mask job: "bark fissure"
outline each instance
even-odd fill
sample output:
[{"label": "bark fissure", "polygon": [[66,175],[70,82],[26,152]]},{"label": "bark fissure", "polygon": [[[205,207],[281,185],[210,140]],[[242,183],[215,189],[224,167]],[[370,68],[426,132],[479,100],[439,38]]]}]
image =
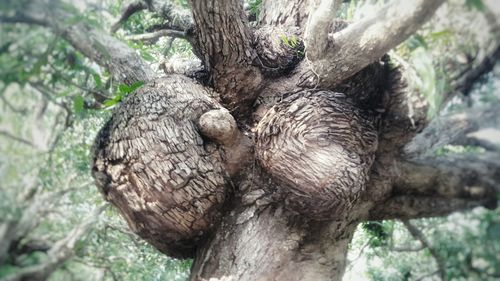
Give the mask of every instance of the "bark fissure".
[{"label": "bark fissure", "polygon": [[251,39],[243,6],[241,1],[235,0],[211,0],[209,1],[190,1],[197,30],[197,41],[194,47],[210,74],[211,83],[221,95],[222,100],[226,107],[236,115],[245,115],[256,98],[262,85],[262,77],[258,68],[251,64],[257,56],[251,45]]},{"label": "bark fissure", "polygon": [[[414,91],[408,90],[399,69],[392,69],[385,53],[416,31],[444,1],[392,1],[375,15],[348,26],[323,15],[313,22],[305,39],[310,57],[303,61],[303,47],[285,47],[294,36],[301,37],[306,27],[306,20],[318,1],[264,1],[260,22],[263,26],[252,33],[248,28],[242,2],[238,0],[192,1],[191,5],[196,30],[175,29],[169,36],[189,36],[196,52],[204,64],[216,93],[183,76],[173,75],[155,79],[152,70],[126,45],[80,23],[73,26],[63,25],[68,15],[59,10],[48,12],[45,0],[34,4],[17,18],[1,19],[44,25],[60,34],[86,56],[107,68],[121,81],[128,83],[140,80],[148,83],[123,101],[96,139],[92,173],[105,198],[119,209],[133,231],[163,252],[175,257],[195,257],[190,280],[217,278],[228,280],[339,280],[344,271],[348,246],[357,225],[362,220],[403,219],[442,215],[458,210],[477,206],[496,207],[495,195],[498,191],[500,159],[494,149],[484,154],[435,156],[434,152],[440,145],[459,142],[482,124],[470,116],[464,125],[452,117],[444,117],[441,123],[433,123],[409,143],[427,125],[425,101]],[[128,7],[114,29],[131,14],[145,8],[158,9],[144,4],[157,2],[147,0]],[[445,138],[432,138],[444,128],[452,131],[459,124],[460,132]],[[485,118],[498,125],[492,108],[473,116]],[[334,9],[317,11],[332,15],[339,1],[322,1]],[[285,42],[264,42],[282,34]],[[266,72],[264,67],[280,69],[279,73]],[[289,17],[275,7],[285,7]],[[36,13],[38,5],[46,8]]]}]

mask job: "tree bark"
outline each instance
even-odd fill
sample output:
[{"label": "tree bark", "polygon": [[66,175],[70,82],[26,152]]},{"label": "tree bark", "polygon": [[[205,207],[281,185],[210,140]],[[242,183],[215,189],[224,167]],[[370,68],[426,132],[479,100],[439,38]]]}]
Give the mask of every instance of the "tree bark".
[{"label": "tree bark", "polygon": [[238,0],[211,0],[209,1],[190,1],[198,33],[197,40],[194,46],[195,50],[199,55],[210,75],[211,82],[216,90],[221,94],[221,98],[226,107],[237,116],[247,114],[250,107],[256,98],[262,85],[262,77],[258,68],[251,64],[257,56],[251,45],[250,35],[245,14],[243,8],[242,2]]},{"label": "tree bark", "polygon": [[[92,174],[105,198],[118,208],[132,230],[161,251],[174,257],[195,258],[190,280],[217,278],[224,280],[341,280],[345,268],[348,245],[359,222],[376,219],[404,219],[444,215],[454,211],[477,206],[496,207],[500,166],[496,152],[474,155],[448,155],[438,157],[425,153],[461,138],[480,124],[470,115],[457,135],[441,138],[433,136],[447,130],[455,132],[457,117],[444,117],[442,122],[432,123],[419,135],[428,124],[425,102],[419,94],[407,88],[402,70],[389,67],[389,58],[384,54],[415,32],[444,1],[419,0],[411,3],[397,0],[387,4],[374,16],[349,25],[331,21],[338,1],[325,1],[318,7],[331,7],[326,11],[316,10],[319,1],[264,1],[260,22],[263,26],[254,31],[248,27],[241,0],[196,1],[191,0],[195,30],[188,32],[195,52],[201,59],[210,76],[209,88],[179,74],[156,78],[150,68],[130,48],[109,36],[79,24],[69,27],[62,23],[69,16],[61,10],[36,12],[41,2],[30,5],[24,12],[2,20],[44,25],[59,33],[82,53],[106,68],[122,82],[147,81],[144,86],[128,96],[117,108],[96,139],[93,153]],[[287,70],[271,74],[265,71],[273,62]],[[497,122],[492,109],[475,115]],[[281,27],[287,40],[274,42]],[[284,7],[292,14],[287,18],[274,7]],[[314,12],[318,12],[318,18],[305,21]],[[312,26],[301,40],[308,21]],[[141,4],[123,15],[145,7]],[[295,42],[290,35],[299,36]]]},{"label": "tree bark", "polygon": [[346,261],[348,246],[356,227],[356,223],[346,224],[346,222],[329,223],[306,222],[297,217],[291,218],[284,215],[284,211],[278,207],[268,206],[261,209],[253,207],[247,208],[225,219],[212,239],[203,247],[199,249],[193,266],[190,280],[202,280],[214,277],[224,280],[340,280],[344,272]]}]

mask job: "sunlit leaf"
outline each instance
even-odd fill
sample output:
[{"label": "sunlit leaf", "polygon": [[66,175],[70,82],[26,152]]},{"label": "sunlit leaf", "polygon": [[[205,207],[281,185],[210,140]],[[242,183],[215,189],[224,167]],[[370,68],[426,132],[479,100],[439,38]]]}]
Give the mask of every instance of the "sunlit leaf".
[{"label": "sunlit leaf", "polygon": [[102,81],[100,76],[98,75],[100,74],[94,73],[93,72],[92,76],[95,82],[97,88],[101,88],[102,86]]},{"label": "sunlit leaf", "polygon": [[137,81],[133,83],[129,88],[130,91],[128,93],[134,92],[137,89],[143,86],[144,84],[144,82],[142,81]]},{"label": "sunlit leaf", "polygon": [[110,99],[103,102],[104,106],[109,107],[111,107],[115,105],[120,101],[115,99],[114,99]]},{"label": "sunlit leaf", "polygon": [[78,95],[74,97],[73,102],[73,109],[75,114],[81,114],[84,110],[84,98],[80,95]]},{"label": "sunlit leaf", "polygon": [[124,84],[120,84],[118,87],[119,93],[125,93],[123,94],[129,93],[132,91],[129,89],[131,89],[128,85]]}]

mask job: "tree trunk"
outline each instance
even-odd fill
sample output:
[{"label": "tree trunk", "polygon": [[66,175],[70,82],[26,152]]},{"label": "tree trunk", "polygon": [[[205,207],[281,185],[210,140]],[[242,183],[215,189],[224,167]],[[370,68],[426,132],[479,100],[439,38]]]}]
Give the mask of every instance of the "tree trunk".
[{"label": "tree trunk", "polygon": [[357,224],[344,222],[306,222],[298,217],[287,217],[280,207],[268,206],[263,208],[247,207],[225,219],[215,233],[205,245],[198,250],[194,263],[190,280],[202,280],[214,277],[226,280],[341,280],[345,269],[348,247]]},{"label": "tree trunk", "polygon": [[[374,16],[349,25],[341,21],[333,21],[339,1],[288,0],[276,5],[273,1],[264,1],[259,28],[250,29],[240,0],[193,1],[191,3],[196,29],[185,32],[209,74],[208,86],[179,75],[155,78],[150,68],[131,50],[109,36],[84,37],[82,32],[49,19],[53,14],[64,20],[67,16],[60,10],[48,15],[38,14],[35,4],[8,21],[41,24],[59,32],[79,50],[126,83],[144,79],[147,83],[124,100],[98,135],[94,148],[92,174],[105,198],[118,208],[133,231],[163,252],[174,257],[195,258],[190,280],[218,278],[222,280],[341,280],[345,268],[348,245],[359,222],[374,219],[414,218],[447,214],[453,211],[477,206],[496,207],[500,166],[498,152],[468,157],[458,165],[452,165],[455,156],[429,156],[418,149],[433,150],[435,144],[463,141],[473,127],[480,127],[479,116],[497,120],[490,109],[481,114],[466,113],[471,125],[457,128],[461,133],[450,139],[436,139],[442,124],[454,124],[459,116],[446,116],[439,122],[429,124],[426,113],[427,105],[422,96],[406,86],[404,67],[394,68],[385,54],[417,30],[444,1],[425,0],[413,1],[409,10],[399,11],[409,2],[396,0],[386,5]],[[497,54],[498,40],[493,40],[494,48],[486,47],[488,54]],[[275,7],[287,7],[288,19]]]},{"label": "tree trunk", "polygon": [[[196,26],[194,48],[210,75],[209,84],[216,90],[215,94],[181,77],[155,80],[128,97],[96,140],[93,175],[107,199],[119,208],[133,230],[163,252],[176,257],[194,257],[190,280],[340,280],[345,270],[348,245],[359,222],[371,219],[404,218],[443,215],[455,210],[481,205],[495,207],[493,182],[500,180],[491,169],[468,181],[465,187],[460,173],[450,172],[445,159],[431,159],[415,164],[401,154],[405,146],[427,125],[426,106],[421,96],[408,88],[401,70],[389,67],[389,57],[383,55],[414,32],[443,1],[415,1],[414,12],[385,14],[395,9],[389,5],[381,9],[379,24],[373,17],[347,27],[344,22],[329,22],[328,28],[335,35],[313,31],[328,21],[328,13],[334,13],[337,1],[326,4],[332,9],[307,22],[320,26],[291,26],[291,21],[276,20],[279,15],[263,10],[261,22],[276,25],[255,30],[248,29],[240,1],[215,0],[211,1],[191,1]],[[325,8],[314,1],[296,1],[310,12]],[[368,37],[358,31],[371,25],[377,31]],[[289,45],[275,42],[277,33],[289,37]],[[293,8],[299,23],[305,24],[303,11]],[[305,30],[305,39],[291,44],[293,36],[301,36]],[[303,61],[304,42],[308,53],[315,55]],[[469,169],[479,172],[479,166],[470,165]],[[322,42],[317,50],[311,42]],[[265,10],[274,6],[265,1]],[[431,178],[428,182],[416,177]],[[419,180],[423,186],[411,183]],[[395,28],[387,28],[387,21]],[[453,180],[445,183],[445,176]]]}]

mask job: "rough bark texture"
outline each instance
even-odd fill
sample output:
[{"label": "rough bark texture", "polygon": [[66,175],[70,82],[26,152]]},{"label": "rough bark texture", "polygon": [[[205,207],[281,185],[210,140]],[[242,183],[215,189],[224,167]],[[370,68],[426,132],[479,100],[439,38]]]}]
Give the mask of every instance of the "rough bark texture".
[{"label": "rough bark texture", "polygon": [[96,140],[92,172],[98,186],[107,200],[114,204],[119,209],[133,231],[163,252],[176,257],[192,257],[197,241],[218,221],[220,208],[226,196],[228,184],[219,149],[204,142],[197,131],[197,123],[200,116],[206,111],[219,107],[218,103],[209,97],[209,92],[191,80],[181,76],[171,76],[151,82],[128,97],[114,113],[114,117],[103,128]]},{"label": "rough bark texture", "polygon": [[315,85],[319,84],[324,87],[333,86],[356,73],[377,59],[381,57],[392,48],[402,42],[417,30],[424,23],[429,20],[433,13],[445,0],[419,0],[417,1],[393,1],[387,4],[379,11],[372,16],[353,24],[339,32],[333,34],[330,39],[330,46],[329,51],[322,56],[316,56],[311,58],[312,62],[312,72],[310,75],[316,76],[313,79]]},{"label": "rough bark texture", "polygon": [[240,0],[191,1],[197,36],[194,47],[210,76],[210,83],[221,97],[221,107],[203,87],[176,75],[151,82],[128,99],[116,112],[97,139],[94,177],[109,201],[117,205],[135,231],[162,251],[178,257],[195,257],[190,280],[217,278],[224,280],[339,280],[344,272],[348,244],[359,221],[372,219],[407,218],[443,215],[455,210],[477,206],[494,207],[495,183],[499,181],[495,163],[488,155],[458,169],[449,168],[453,157],[408,159],[400,152],[427,124],[426,111],[427,105],[419,94],[406,87],[403,65],[395,68],[384,54],[415,31],[443,1],[417,1],[412,5],[416,10],[401,12],[402,0],[384,7],[377,16],[348,26],[340,21],[327,23],[334,35],[326,39],[326,53],[304,60],[300,57],[305,17],[318,2],[301,1],[286,7],[292,10],[292,18],[285,20],[270,7],[283,4],[264,3],[261,23],[271,24],[252,31],[248,29]]},{"label": "rough bark texture", "polygon": [[254,206],[242,210],[238,210],[226,218],[210,242],[199,251],[192,270],[191,280],[198,280],[213,277],[223,280],[288,280],[292,281],[307,280],[336,280],[343,275],[346,262],[347,248],[357,224],[346,222],[308,222],[296,217],[290,217],[281,207],[271,206],[260,208]]},{"label": "rough bark texture", "polygon": [[273,26],[277,26],[297,28],[303,33],[308,18],[311,2],[318,2],[311,0],[286,0],[282,1],[264,0],[262,2],[261,11],[259,19],[261,25]]},{"label": "rough bark texture", "polygon": [[257,55],[251,46],[250,34],[246,25],[247,21],[243,8],[242,1],[236,0],[224,0],[220,1],[211,0],[207,1],[190,1],[198,34],[195,50],[199,55],[210,75],[211,82],[216,90],[221,94],[222,101],[230,111],[234,111],[236,116],[245,114],[258,95],[258,91],[261,87],[262,77],[258,68],[251,65]]},{"label": "rough bark texture", "polygon": [[261,166],[282,183],[280,192],[287,193],[285,202],[293,209],[303,214],[320,220],[333,219],[339,220],[346,216],[364,189],[377,147],[376,113],[366,110],[360,110],[355,103],[343,94],[324,91],[317,92],[300,92],[285,99],[270,109],[259,123],[256,136],[256,156]]},{"label": "rough bark texture", "polygon": [[[306,28],[307,16],[318,7],[319,1],[264,1],[259,29],[249,30],[241,0],[193,1],[191,3],[196,29],[189,32],[195,50],[209,74],[209,84],[218,94],[183,76],[175,75],[154,79],[148,66],[130,48],[108,36],[80,25],[65,26],[57,22],[68,18],[63,12],[37,14],[35,4],[8,21],[42,24],[58,32],[85,55],[106,67],[123,82],[142,80],[149,82],[126,99],[115,111],[96,139],[92,173],[105,198],[117,207],[133,230],[160,250],[174,257],[195,257],[190,280],[217,278],[228,280],[340,280],[345,267],[348,244],[358,222],[372,219],[413,218],[448,214],[456,210],[478,206],[495,207],[500,165],[495,151],[479,155],[422,156],[421,144],[431,151],[441,144],[457,141],[480,125],[477,120],[458,127],[461,133],[446,139],[427,137],[447,128],[451,130],[458,119],[450,118],[443,123],[432,123],[421,136],[413,138],[427,126],[426,111],[427,105],[419,94],[407,88],[404,75],[405,65],[393,68],[384,54],[416,31],[444,1],[421,0],[409,2],[397,0],[386,5],[374,16],[349,25],[322,15],[320,21],[311,20],[320,37],[305,42],[321,42],[317,50],[311,43],[304,52],[301,36]],[[491,110],[480,115],[498,122]]]}]

